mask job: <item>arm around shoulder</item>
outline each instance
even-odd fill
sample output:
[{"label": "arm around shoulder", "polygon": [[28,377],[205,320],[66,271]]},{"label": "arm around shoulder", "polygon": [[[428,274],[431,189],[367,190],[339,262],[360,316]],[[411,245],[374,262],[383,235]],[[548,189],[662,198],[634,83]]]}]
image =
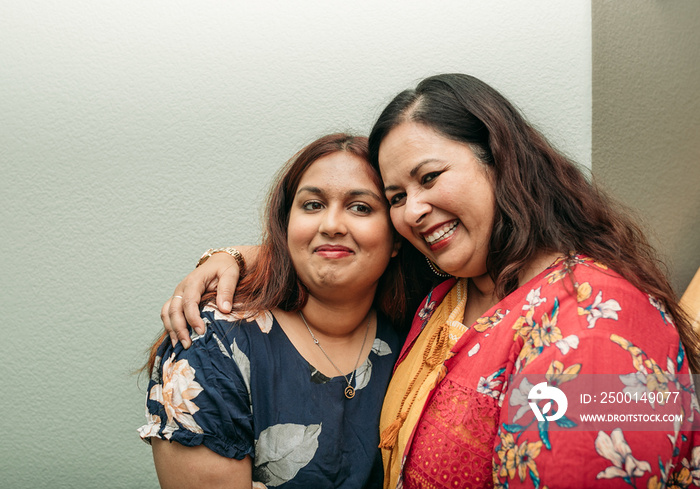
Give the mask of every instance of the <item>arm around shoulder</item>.
[{"label": "arm around shoulder", "polygon": [[250,266],[257,259],[258,246],[241,246],[232,253],[233,248],[225,248],[208,250],[199,260],[196,267],[177,285],[171,298],[166,301],[161,310],[161,318],[165,329],[170,336],[174,346],[179,340],[186,349],[191,343],[187,327],[189,323],[197,333],[204,334],[204,324],[199,315],[199,307],[203,293],[216,291],[217,297],[217,305],[222,312],[227,313],[231,311],[233,297],[241,272],[240,267]]}]

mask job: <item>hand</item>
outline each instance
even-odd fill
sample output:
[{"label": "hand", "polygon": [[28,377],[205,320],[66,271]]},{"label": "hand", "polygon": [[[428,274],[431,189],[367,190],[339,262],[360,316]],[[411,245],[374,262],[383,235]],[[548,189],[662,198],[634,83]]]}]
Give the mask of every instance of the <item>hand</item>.
[{"label": "hand", "polygon": [[173,346],[180,340],[184,348],[189,348],[191,342],[187,326],[188,322],[198,334],[204,334],[205,326],[200,315],[199,306],[203,293],[217,291],[216,302],[217,306],[221,312],[227,313],[231,311],[233,296],[239,277],[239,270],[235,259],[227,253],[221,252],[214,254],[201,265],[188,274],[182,282],[176,287],[172,297],[165,302],[161,310],[161,319],[165,329],[171,339]]}]

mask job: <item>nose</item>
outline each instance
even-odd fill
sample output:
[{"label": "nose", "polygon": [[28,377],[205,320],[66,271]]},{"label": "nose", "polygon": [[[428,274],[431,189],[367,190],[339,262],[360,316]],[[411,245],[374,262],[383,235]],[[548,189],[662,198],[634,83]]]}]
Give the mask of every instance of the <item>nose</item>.
[{"label": "nose", "polygon": [[424,218],[431,210],[431,206],[421,198],[415,195],[407,195],[406,198],[404,217],[407,223],[412,226],[420,224]]},{"label": "nose", "polygon": [[319,232],[327,236],[341,236],[347,233],[347,229],[342,209],[328,208],[324,213],[320,223]]}]

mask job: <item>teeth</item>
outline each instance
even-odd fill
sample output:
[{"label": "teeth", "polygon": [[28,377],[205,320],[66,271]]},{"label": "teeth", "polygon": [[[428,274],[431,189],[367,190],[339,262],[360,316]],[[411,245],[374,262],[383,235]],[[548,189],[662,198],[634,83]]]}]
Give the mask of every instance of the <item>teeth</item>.
[{"label": "teeth", "polygon": [[442,228],[437,230],[433,234],[424,237],[425,241],[429,244],[433,244],[441,239],[451,236],[458,225],[457,221],[447,225]]}]

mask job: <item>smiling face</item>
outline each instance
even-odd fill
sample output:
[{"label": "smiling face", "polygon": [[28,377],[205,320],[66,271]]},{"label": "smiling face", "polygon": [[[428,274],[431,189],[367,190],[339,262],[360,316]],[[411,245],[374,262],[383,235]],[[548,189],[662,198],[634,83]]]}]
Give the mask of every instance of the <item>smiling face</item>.
[{"label": "smiling face", "polygon": [[425,125],[407,121],[393,128],[381,142],[378,155],[380,169],[385,185],[385,194],[390,203],[391,220],[398,232],[445,271],[455,276],[476,278],[487,274],[486,261],[495,212],[495,199],[493,186],[487,167],[477,159],[469,145],[446,138]]},{"label": "smiling face", "polygon": [[352,153],[337,152],[317,160],[305,171],[296,190],[289,217],[287,244],[294,267],[300,279],[314,296],[321,294],[336,294],[375,293],[378,281],[388,265],[390,258],[397,253],[386,202],[368,163]]}]

